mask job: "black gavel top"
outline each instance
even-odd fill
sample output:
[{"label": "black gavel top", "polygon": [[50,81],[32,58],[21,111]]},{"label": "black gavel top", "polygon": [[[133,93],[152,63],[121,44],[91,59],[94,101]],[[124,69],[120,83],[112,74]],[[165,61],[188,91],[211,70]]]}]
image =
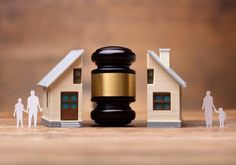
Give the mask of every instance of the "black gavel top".
[{"label": "black gavel top", "polygon": [[93,53],[91,58],[93,62],[97,65],[97,69],[92,70],[92,76],[91,80],[92,88],[92,96],[91,101],[96,102],[96,107],[91,113],[91,118],[98,124],[106,126],[116,126],[125,125],[131,122],[135,117],[135,113],[128,104],[135,101],[135,83],[136,85],[135,76],[135,70],[130,69],[130,65],[135,61],[136,57],[134,53],[129,49],[124,47],[116,46],[110,46],[98,49]]}]

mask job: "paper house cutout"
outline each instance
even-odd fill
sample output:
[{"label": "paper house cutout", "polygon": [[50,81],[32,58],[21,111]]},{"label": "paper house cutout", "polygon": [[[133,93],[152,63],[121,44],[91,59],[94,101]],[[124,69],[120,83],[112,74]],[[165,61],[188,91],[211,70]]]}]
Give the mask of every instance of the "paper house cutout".
[{"label": "paper house cutout", "polygon": [[170,49],[159,49],[159,56],[153,51],[149,50],[147,54],[147,76],[148,80],[147,89],[147,112],[148,110],[147,117],[148,127],[181,127],[181,88],[185,88],[186,84],[184,80],[176,73],[170,67],[170,60],[169,62],[170,54],[169,55]]},{"label": "paper house cutout", "polygon": [[82,50],[73,50],[68,53],[46,76],[37,84],[43,88],[43,104],[44,110],[43,108],[42,124],[51,127],[80,127],[82,120],[82,80],[81,82],[82,74],[82,68],[83,60],[82,56],[85,50],[81,49]]}]

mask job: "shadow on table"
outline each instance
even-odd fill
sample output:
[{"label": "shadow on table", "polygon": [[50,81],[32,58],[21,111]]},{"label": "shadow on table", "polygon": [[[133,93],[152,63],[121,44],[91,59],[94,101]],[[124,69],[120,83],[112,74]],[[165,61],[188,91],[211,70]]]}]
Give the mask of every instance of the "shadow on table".
[{"label": "shadow on table", "polygon": [[199,120],[184,120],[182,123],[182,127],[205,127],[205,121]]},{"label": "shadow on table", "polygon": [[[147,122],[144,120],[137,120],[139,121],[135,121],[130,124],[123,126],[101,126],[96,124],[96,123],[89,121],[87,121],[83,122],[83,127],[143,127],[141,128],[147,127]],[[205,127],[205,121],[199,120],[184,120],[182,123],[182,127]],[[218,123],[213,122],[213,125],[217,125]]]}]

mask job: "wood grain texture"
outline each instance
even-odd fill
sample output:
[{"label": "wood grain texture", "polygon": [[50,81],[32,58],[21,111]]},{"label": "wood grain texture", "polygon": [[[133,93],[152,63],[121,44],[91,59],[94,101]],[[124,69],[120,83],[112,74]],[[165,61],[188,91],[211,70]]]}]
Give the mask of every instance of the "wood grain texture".
[{"label": "wood grain texture", "polygon": [[131,127],[94,127],[90,121],[86,122],[86,127],[80,128],[48,128],[40,125],[35,129],[16,129],[14,119],[5,114],[0,114],[0,164],[6,165],[15,164],[20,164],[24,165],[31,164],[58,164],[56,165],[64,164],[103,165],[110,164],[114,165],[127,164],[145,165],[170,164],[192,165],[199,164],[207,164],[222,165],[235,164],[236,160],[235,156],[236,152],[236,111],[232,110],[224,110],[227,114],[226,127],[220,129],[217,125],[217,115],[214,116],[213,128],[205,128],[203,113],[198,110],[194,111],[187,111],[183,114],[184,122],[184,128],[163,129],[153,128],[146,128],[144,121],[135,121]]}]

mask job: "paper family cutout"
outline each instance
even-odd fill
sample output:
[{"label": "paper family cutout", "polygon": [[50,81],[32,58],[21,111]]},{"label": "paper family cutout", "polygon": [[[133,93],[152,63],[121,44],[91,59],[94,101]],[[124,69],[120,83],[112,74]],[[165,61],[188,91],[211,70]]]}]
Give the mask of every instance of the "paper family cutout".
[{"label": "paper family cutout", "polygon": [[39,103],[39,98],[35,95],[35,91],[33,90],[31,90],[30,95],[27,100],[27,110],[24,109],[24,105],[22,103],[22,99],[20,98],[18,98],[18,102],[15,106],[15,107],[14,111],[13,116],[16,116],[16,125],[17,129],[19,127],[19,123],[21,124],[21,128],[23,128],[23,112],[27,113],[28,115],[28,128],[30,128],[32,123],[32,119],[33,117],[34,124],[34,128],[38,127],[37,126],[37,119],[38,109],[41,113],[42,111],[42,110]]},{"label": "paper family cutout", "polygon": [[[32,119],[33,117],[34,124],[34,128],[38,127],[37,126],[37,121],[38,109],[41,113],[42,112],[42,108],[40,106],[39,102],[39,98],[35,95],[35,91],[33,90],[31,90],[30,95],[27,100],[27,110],[24,109],[24,105],[22,103],[22,99],[18,97],[18,101],[16,105],[15,103],[15,107],[14,111],[13,116],[16,117],[16,127],[19,128],[19,122],[21,126],[22,129],[23,127],[23,112],[27,113],[28,115],[28,128],[30,128],[32,123]],[[224,108],[220,108],[217,110],[213,102],[213,98],[210,91],[208,91],[207,90],[206,95],[203,100],[202,110],[206,111],[205,112],[205,115],[206,127],[212,127],[212,119],[213,111],[219,114],[219,123],[220,127],[224,127],[224,122],[226,118],[226,114],[223,109]]]},{"label": "paper family cutout", "polygon": [[206,95],[203,100],[202,110],[206,111],[205,112],[206,127],[212,127],[212,119],[213,111],[219,114],[219,121],[220,127],[224,127],[224,122],[226,118],[226,115],[224,111],[223,112],[223,108],[219,108],[218,112],[213,102],[213,96],[212,98],[211,93],[212,92],[208,91],[207,90]]}]

